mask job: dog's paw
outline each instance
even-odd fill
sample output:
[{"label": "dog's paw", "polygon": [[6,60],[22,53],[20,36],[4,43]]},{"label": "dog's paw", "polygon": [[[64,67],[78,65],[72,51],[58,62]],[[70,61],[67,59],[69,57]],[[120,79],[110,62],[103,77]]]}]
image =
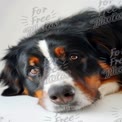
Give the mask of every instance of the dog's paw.
[{"label": "dog's paw", "polygon": [[106,83],[100,86],[98,90],[100,93],[102,99],[105,95],[106,95],[114,93],[118,91],[119,91],[120,86],[119,86],[118,82],[110,82]]}]

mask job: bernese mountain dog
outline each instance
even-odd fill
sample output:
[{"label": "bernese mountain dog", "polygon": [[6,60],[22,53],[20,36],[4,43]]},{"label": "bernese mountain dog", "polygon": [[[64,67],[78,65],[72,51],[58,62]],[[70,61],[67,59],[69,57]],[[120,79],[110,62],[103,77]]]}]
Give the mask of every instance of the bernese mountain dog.
[{"label": "bernese mountain dog", "polygon": [[15,46],[9,48],[7,54],[3,58],[5,65],[0,75],[0,94],[4,96],[21,95],[28,95],[33,96],[39,98],[39,104],[44,108],[50,111],[57,112],[61,112],[81,109],[86,106],[90,105],[100,98],[108,94],[114,93],[120,91],[122,82],[122,7],[116,7],[114,6],[110,8],[99,12],[92,10],[90,10],[78,14],[55,22],[49,23],[45,25],[29,37],[23,39]]}]

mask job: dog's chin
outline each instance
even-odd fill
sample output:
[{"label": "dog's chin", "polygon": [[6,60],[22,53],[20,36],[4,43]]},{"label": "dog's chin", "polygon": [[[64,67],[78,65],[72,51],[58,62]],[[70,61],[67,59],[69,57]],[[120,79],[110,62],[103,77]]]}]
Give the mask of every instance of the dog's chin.
[{"label": "dog's chin", "polygon": [[83,103],[79,101],[75,101],[71,103],[63,105],[58,105],[54,103],[53,104],[50,100],[50,102],[48,101],[44,101],[44,102],[41,100],[39,100],[39,104],[45,109],[48,111],[57,113],[68,112],[72,112],[77,110],[81,110],[83,108],[92,104],[94,102],[92,101],[87,102],[87,104]]},{"label": "dog's chin", "polygon": [[62,105],[54,106],[54,108],[52,112],[60,113],[64,112],[62,113],[66,112],[70,112],[82,109],[82,108],[84,108],[77,104],[77,105],[70,104],[72,105],[68,104],[70,105]]},{"label": "dog's chin", "polygon": [[[53,109],[50,110],[50,109],[47,108],[48,111],[50,111],[50,112],[55,112],[55,113],[62,113],[62,112],[65,113],[65,112],[72,112],[77,110],[82,110],[84,107],[91,105],[89,104],[89,105],[82,106],[81,104],[78,105],[78,104],[77,105],[57,105],[57,106],[53,106]],[[92,104],[92,103],[91,103]]]},{"label": "dog's chin", "polygon": [[81,90],[76,89],[76,95],[74,96],[74,100],[67,104],[60,104],[62,105],[56,104],[50,100],[48,95],[47,94],[43,96],[43,97],[39,99],[39,105],[40,105],[45,109],[48,111],[59,113],[60,112],[69,112],[79,110],[85,107],[91,105],[94,101],[95,103],[95,99],[88,96],[87,96],[80,91]]}]

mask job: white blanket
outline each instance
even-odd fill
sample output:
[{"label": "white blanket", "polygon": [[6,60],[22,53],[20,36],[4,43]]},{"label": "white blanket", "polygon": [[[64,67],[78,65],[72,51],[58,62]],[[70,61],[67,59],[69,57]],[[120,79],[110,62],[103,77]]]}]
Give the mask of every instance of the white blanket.
[{"label": "white blanket", "polygon": [[72,112],[64,113],[55,113],[44,110],[42,107],[37,104],[38,103],[38,99],[32,97],[26,96],[7,97],[0,97],[0,122],[122,122],[122,93],[116,93],[118,94],[110,95],[107,96],[103,99],[98,101],[94,104],[85,108],[82,110]]}]

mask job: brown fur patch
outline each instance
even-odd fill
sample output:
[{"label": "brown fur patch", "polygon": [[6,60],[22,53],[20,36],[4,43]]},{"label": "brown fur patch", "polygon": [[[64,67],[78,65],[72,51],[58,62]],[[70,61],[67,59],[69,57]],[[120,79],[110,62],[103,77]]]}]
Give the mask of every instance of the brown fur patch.
[{"label": "brown fur patch", "polygon": [[92,75],[94,76],[85,77],[84,79],[88,86],[93,89],[98,89],[101,84],[100,77],[99,75]]},{"label": "brown fur patch", "polygon": [[102,84],[110,82],[118,82],[119,80],[120,79],[116,76],[112,76],[112,72],[111,71],[112,67],[105,63],[101,61],[98,62],[102,69],[108,72],[111,77],[109,77],[105,79],[102,78],[101,80]]},{"label": "brown fur patch", "polygon": [[113,76],[107,79],[102,80],[102,84],[108,83],[111,82],[118,82],[119,80],[117,76]]},{"label": "brown fur patch", "polygon": [[23,94],[25,95],[29,95],[29,92],[27,88],[24,88]]},{"label": "brown fur patch", "polygon": [[36,56],[31,56],[29,59],[29,63],[32,67],[33,66],[39,63],[40,62],[39,58],[35,57]]},{"label": "brown fur patch", "polygon": [[34,92],[34,97],[41,98],[43,97],[43,91],[42,90],[38,90]]},{"label": "brown fur patch", "polygon": [[119,90],[120,93],[122,93],[122,85]]},{"label": "brown fur patch", "polygon": [[98,94],[98,87],[99,87],[101,83],[99,77],[97,76],[92,76],[90,77],[86,77],[84,78],[85,82],[86,85],[85,85],[79,81],[77,82],[76,80],[75,85],[75,86],[79,88],[85,95],[86,93],[86,97],[87,96],[92,100],[96,99],[96,98]]},{"label": "brown fur patch", "polygon": [[65,51],[64,47],[57,47],[57,49],[56,47],[54,51],[57,57],[64,58],[65,56]]},{"label": "brown fur patch", "polygon": [[35,93],[35,97],[39,98],[38,104],[40,105],[45,109],[46,109],[45,102],[44,101],[47,96],[47,95],[44,91],[40,90],[37,90]]},{"label": "brown fur patch", "polygon": [[104,62],[100,61],[98,61],[98,63],[102,69],[107,70],[107,69],[111,69],[111,66],[110,66]]}]

